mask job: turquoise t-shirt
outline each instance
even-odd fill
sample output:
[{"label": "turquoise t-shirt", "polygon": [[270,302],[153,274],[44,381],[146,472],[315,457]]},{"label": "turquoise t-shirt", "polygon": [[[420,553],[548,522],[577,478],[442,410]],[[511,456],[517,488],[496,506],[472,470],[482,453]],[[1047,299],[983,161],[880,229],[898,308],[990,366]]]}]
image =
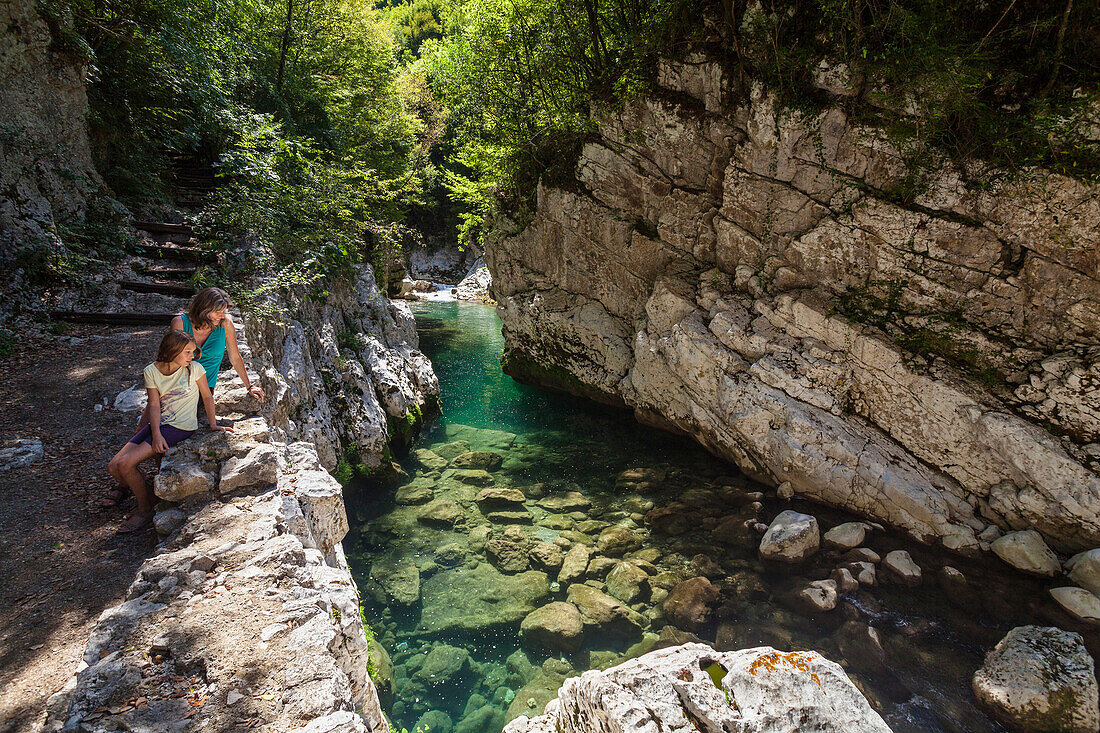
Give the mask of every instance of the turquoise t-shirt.
[{"label": "turquoise t-shirt", "polygon": [[[224,357],[226,345],[226,333],[223,326],[219,325],[209,335],[206,340],[200,347],[201,353],[197,361],[202,365],[206,373],[209,388],[213,391],[217,380],[221,364]],[[182,314],[182,319],[185,331],[194,336],[192,325],[188,315]]]}]

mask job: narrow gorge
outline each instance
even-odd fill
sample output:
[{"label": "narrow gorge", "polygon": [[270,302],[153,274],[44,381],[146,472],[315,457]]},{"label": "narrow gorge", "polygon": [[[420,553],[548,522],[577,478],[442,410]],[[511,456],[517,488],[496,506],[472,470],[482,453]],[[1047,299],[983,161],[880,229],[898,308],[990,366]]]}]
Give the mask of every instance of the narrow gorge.
[{"label": "narrow gorge", "polygon": [[[1100,91],[1092,5],[874,3],[501,0],[306,0],[107,2],[13,0],[0,14],[0,359],[0,557],[0,733],[287,730],[308,733],[687,733],[1100,731]],[[140,374],[177,313],[201,356],[191,297],[215,287],[234,328],[212,397],[217,418],[143,464],[126,488],[103,468],[159,397]],[[142,480],[153,494],[152,519],[139,523]]]}]

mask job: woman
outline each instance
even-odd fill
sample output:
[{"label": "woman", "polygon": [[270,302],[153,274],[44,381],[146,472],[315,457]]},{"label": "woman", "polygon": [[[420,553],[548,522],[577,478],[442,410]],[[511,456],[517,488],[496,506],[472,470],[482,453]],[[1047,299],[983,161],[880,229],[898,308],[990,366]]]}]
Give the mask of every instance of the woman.
[{"label": "woman", "polygon": [[135,494],[137,509],[119,528],[119,532],[128,533],[139,530],[150,524],[153,516],[152,495],[138,467],[142,461],[160,454],[191,436],[198,427],[197,410],[200,399],[205,410],[211,430],[232,432],[232,428],[217,425],[213,399],[204,368],[193,359],[197,349],[193,335],[174,328],[164,335],[153,362],[144,369],[144,382],[148,393],[149,423],[140,429],[117,453],[108,464],[108,471],[120,485],[125,485]]},{"label": "woman", "polygon": [[[230,362],[242,380],[249,394],[263,402],[264,396],[263,390],[252,384],[238,347],[235,325],[227,311],[230,306],[229,296],[223,289],[210,287],[202,290],[192,297],[187,312],[175,317],[171,323],[171,328],[183,331],[193,337],[198,348],[197,362],[205,369],[210,390],[214,390],[223,358],[228,350]],[[124,500],[129,492],[125,485],[119,485],[107,493],[100,502],[103,507],[112,508]],[[149,406],[147,405],[138,424],[139,431],[149,424]]]}]

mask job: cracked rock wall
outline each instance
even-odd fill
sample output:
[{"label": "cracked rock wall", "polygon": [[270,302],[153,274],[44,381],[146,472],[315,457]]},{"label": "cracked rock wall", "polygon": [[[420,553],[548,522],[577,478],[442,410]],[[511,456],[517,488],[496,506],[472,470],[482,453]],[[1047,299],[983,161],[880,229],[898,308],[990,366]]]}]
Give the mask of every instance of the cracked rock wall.
[{"label": "cracked rock wall", "polygon": [[571,187],[539,187],[537,215],[521,232],[491,241],[486,252],[507,343],[504,363],[510,374],[634,409],[639,419],[688,434],[761,481],[790,482],[797,493],[902,527],[918,538],[971,554],[989,548],[981,536],[988,528],[1035,528],[1055,547],[1069,552],[1100,545],[1100,241],[1100,188],[1041,170],[1029,170],[976,190],[947,168],[912,198],[900,196],[908,171],[889,137],[848,117],[839,106],[809,118],[783,113],[761,85],[739,97],[719,65],[698,54],[682,62],[662,61],[657,92],[599,120],[599,137],[583,147]]}]

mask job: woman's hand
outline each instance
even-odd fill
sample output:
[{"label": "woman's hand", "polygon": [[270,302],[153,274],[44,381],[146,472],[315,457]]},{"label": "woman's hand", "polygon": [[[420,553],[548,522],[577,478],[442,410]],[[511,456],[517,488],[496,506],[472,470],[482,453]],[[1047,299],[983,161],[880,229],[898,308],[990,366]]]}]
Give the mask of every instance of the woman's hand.
[{"label": "woman's hand", "polygon": [[152,447],[154,451],[159,454],[164,453],[168,450],[169,447],[163,435],[159,434],[152,436]]},{"label": "woman's hand", "polygon": [[254,385],[250,385],[247,389],[248,394],[256,398],[261,402],[265,401],[264,400],[264,393],[262,389]]},{"label": "woman's hand", "polygon": [[232,433],[236,431],[231,427],[225,426],[221,426],[215,423],[210,426],[211,431],[220,432],[225,432]]}]

